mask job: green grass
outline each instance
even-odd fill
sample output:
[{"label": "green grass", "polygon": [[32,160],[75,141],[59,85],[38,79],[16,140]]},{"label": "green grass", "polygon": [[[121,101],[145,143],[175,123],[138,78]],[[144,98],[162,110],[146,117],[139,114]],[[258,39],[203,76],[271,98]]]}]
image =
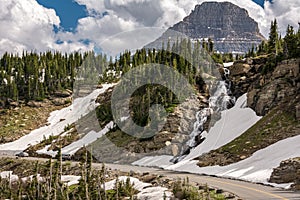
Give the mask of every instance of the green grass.
[{"label": "green grass", "polygon": [[27,106],[23,105],[16,109],[4,109],[0,111],[0,143],[5,143],[13,141],[27,134],[32,130],[36,129],[42,126],[46,123],[50,113],[55,110],[63,108],[62,106],[55,106],[49,103],[42,107],[34,108]]},{"label": "green grass", "polygon": [[267,142],[268,138],[273,136],[274,137],[277,133],[276,129],[281,126],[281,127],[285,127],[289,125],[292,125],[297,123],[296,121],[290,113],[284,112],[280,112],[279,113],[277,109],[274,109],[243,134],[239,137],[221,148],[222,151],[226,151],[231,153],[234,154],[240,154],[246,148],[245,144],[260,146],[260,144]]},{"label": "green grass", "polygon": [[180,180],[180,179],[174,182],[171,189],[176,199],[180,199],[197,200],[209,200],[207,199],[216,200],[225,200],[225,196],[222,194],[216,194],[216,190],[211,188],[210,188],[206,185],[201,189],[189,183],[189,181],[188,176],[186,179],[182,180]]},{"label": "green grass", "polygon": [[117,146],[120,147],[126,147],[130,142],[138,140],[136,138],[125,133],[118,129],[116,129],[106,134],[106,137],[113,143]]}]

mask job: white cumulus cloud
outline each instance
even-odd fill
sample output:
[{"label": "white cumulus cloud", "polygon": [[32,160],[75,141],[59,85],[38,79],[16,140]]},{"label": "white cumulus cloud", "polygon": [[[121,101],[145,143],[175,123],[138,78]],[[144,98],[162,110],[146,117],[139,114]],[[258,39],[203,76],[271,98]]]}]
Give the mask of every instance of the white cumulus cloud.
[{"label": "white cumulus cloud", "polygon": [[300,1],[298,0],[273,0],[273,3],[267,2],[266,2],[265,6],[265,10],[268,21],[274,20],[276,17],[278,24],[279,28],[279,32],[283,35],[285,35],[287,26],[288,24],[293,26],[297,31],[298,27],[298,22],[300,22]]},{"label": "white cumulus cloud", "polygon": [[[147,34],[144,30],[138,38],[134,30],[149,27],[167,28],[182,20],[191,13],[196,4],[200,4],[208,0],[74,0],[78,3],[87,7],[89,16],[78,20],[78,26],[75,32],[64,32],[60,31],[56,34],[53,30],[53,25],[59,26],[60,20],[53,9],[49,9],[40,5],[34,0],[3,0],[0,5],[0,54],[6,51],[13,52],[20,52],[23,50],[29,50],[43,51],[47,50],[74,51],[84,51],[93,49],[101,44],[105,43],[109,40],[119,50],[128,48],[132,45],[138,47],[142,46],[141,42],[148,43],[157,37],[159,31],[151,31]],[[288,23],[298,29],[298,21],[300,21],[300,0],[273,0],[272,3],[266,1],[264,9],[251,0],[213,0],[218,2],[225,1],[229,1],[247,10],[250,16],[257,21],[262,34],[267,38],[268,36],[271,20],[277,19],[280,33],[284,35]],[[89,45],[80,41],[90,41]],[[124,34],[125,32],[133,34],[131,36]],[[142,38],[140,42],[131,42],[139,40],[137,39]],[[62,42],[56,43],[57,39]]]},{"label": "white cumulus cloud", "polygon": [[24,0],[20,1],[16,0],[6,0],[1,2],[0,7],[0,45],[1,43],[0,51],[3,52],[4,51],[19,52],[24,49],[27,50],[39,50],[37,51],[48,49],[54,41],[52,29],[53,31],[53,25],[59,26],[60,20],[56,15],[55,11],[51,9],[47,9],[39,5],[36,1],[32,0]]}]

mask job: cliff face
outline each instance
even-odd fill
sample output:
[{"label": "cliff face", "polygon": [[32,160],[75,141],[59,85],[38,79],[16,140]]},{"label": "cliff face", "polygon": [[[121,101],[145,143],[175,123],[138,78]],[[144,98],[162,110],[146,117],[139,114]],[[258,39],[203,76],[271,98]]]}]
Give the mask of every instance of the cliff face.
[{"label": "cliff face", "polygon": [[285,60],[277,64],[275,68],[272,72],[266,72],[267,61],[267,57],[261,57],[237,62],[230,68],[231,72],[230,78],[232,79],[234,87],[233,92],[236,97],[240,96],[241,94],[248,93],[248,106],[255,110],[257,114],[263,116],[270,112],[274,107],[282,106],[286,108],[290,108],[289,112],[293,114],[296,119],[300,120],[300,93],[299,95],[300,87],[300,73],[299,69],[300,63],[300,59],[293,59]]},{"label": "cliff face", "polygon": [[[197,5],[190,15],[185,18],[180,22],[176,24],[165,32],[162,37],[148,46],[151,47],[161,45],[162,41],[167,42],[164,40],[170,37],[174,37],[174,31],[180,32],[193,39],[211,38],[214,41],[216,50],[222,52],[246,52],[254,46],[257,46],[264,38],[259,32],[258,24],[251,18],[249,16],[247,11],[229,2],[206,2],[199,5]],[[176,37],[171,39],[176,40]]]}]

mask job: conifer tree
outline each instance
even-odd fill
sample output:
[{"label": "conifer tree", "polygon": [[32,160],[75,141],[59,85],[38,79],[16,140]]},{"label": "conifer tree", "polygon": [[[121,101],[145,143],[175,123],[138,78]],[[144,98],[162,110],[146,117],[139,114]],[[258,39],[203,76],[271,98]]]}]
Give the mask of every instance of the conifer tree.
[{"label": "conifer tree", "polygon": [[270,33],[269,32],[268,48],[268,53],[273,53],[277,54],[278,53],[277,49],[278,39],[278,30],[277,21],[275,18],[275,20],[271,22]]}]

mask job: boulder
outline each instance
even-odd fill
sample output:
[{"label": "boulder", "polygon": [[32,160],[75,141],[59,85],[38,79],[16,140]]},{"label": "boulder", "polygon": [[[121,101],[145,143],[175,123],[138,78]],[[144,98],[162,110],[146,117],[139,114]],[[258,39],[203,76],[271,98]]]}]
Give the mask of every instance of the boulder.
[{"label": "boulder", "polygon": [[61,98],[70,97],[72,95],[72,91],[67,89],[67,90],[56,91],[54,94],[56,97],[63,97]]},{"label": "boulder", "polygon": [[300,119],[300,104],[299,104],[295,106],[296,113],[296,117],[299,121]]},{"label": "boulder", "polygon": [[300,166],[300,158],[299,157],[295,158],[294,158],[283,161],[280,164],[280,166],[274,169],[268,182],[280,184],[287,183],[294,183],[294,188],[299,188],[300,184],[300,172],[299,174]]},{"label": "boulder", "polygon": [[72,102],[72,98],[70,97],[66,98],[54,98],[52,101],[52,103],[56,106],[62,106],[67,104],[71,102]]},{"label": "boulder", "polygon": [[34,107],[35,108],[42,107],[42,103],[40,102],[34,101],[30,101],[26,104],[30,107]]}]

